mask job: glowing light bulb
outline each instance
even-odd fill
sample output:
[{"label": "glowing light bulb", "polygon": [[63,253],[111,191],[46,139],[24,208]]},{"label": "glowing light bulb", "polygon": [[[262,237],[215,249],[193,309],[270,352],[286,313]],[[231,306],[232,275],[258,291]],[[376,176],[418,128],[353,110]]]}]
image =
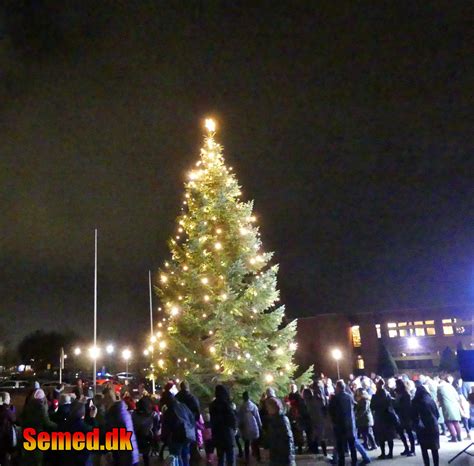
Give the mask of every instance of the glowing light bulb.
[{"label": "glowing light bulb", "polygon": [[217,228],[216,230],[216,234],[221,234],[222,233],[222,229],[221,228]]},{"label": "glowing light bulb", "polygon": [[272,374],[267,374],[266,373],[265,378],[266,383],[272,383],[274,380],[274,378]]},{"label": "glowing light bulb", "polygon": [[78,356],[79,355],[81,354],[81,348],[77,347],[74,350],[74,355]]},{"label": "glowing light bulb", "polygon": [[207,295],[204,296],[204,301],[207,302],[210,300],[210,297]]},{"label": "glowing light bulb", "polygon": [[276,354],[278,355],[282,355],[284,352],[282,348],[277,348],[276,350]]},{"label": "glowing light bulb", "polygon": [[243,227],[241,228],[240,229],[240,234],[243,236],[247,235],[249,233],[248,229],[247,229]]},{"label": "glowing light bulb", "polygon": [[184,271],[187,271],[188,270],[188,266],[186,265],[184,265],[183,268]]},{"label": "glowing light bulb", "polygon": [[179,312],[179,308],[177,306],[173,306],[171,309],[171,314],[172,316],[176,316]]},{"label": "glowing light bulb", "polygon": [[292,352],[293,351],[297,349],[297,343],[293,342],[289,344],[289,348]]},{"label": "glowing light bulb", "polygon": [[212,345],[209,349],[210,352],[214,354],[216,352],[216,348],[213,346]]},{"label": "glowing light bulb", "polygon": [[168,277],[166,275],[162,274],[160,278],[160,279],[162,283],[166,283],[168,281]]},{"label": "glowing light bulb", "polygon": [[167,346],[165,341],[160,341],[159,344],[159,348],[161,349],[165,349],[166,347]]},{"label": "glowing light bulb", "polygon": [[149,353],[148,349],[145,349],[143,353],[146,357],[147,355],[148,357]]},{"label": "glowing light bulb", "polygon": [[216,121],[211,118],[207,118],[206,120],[205,118],[205,123],[204,125],[208,132],[212,133],[216,131]]},{"label": "glowing light bulb", "polygon": [[156,337],[154,334],[152,337],[151,335],[150,341],[153,343],[157,342],[156,341]]},{"label": "glowing light bulb", "polygon": [[221,250],[222,248],[222,244],[220,242],[216,242],[214,245],[214,248],[217,250]]},{"label": "glowing light bulb", "polygon": [[214,367],[216,371],[220,369],[220,367],[217,363]]},{"label": "glowing light bulb", "polygon": [[225,293],[221,294],[221,298],[222,300],[226,300],[227,299],[227,295],[228,294]]},{"label": "glowing light bulb", "polygon": [[203,277],[202,279],[201,277],[201,283],[204,284],[208,284],[209,282],[208,278],[207,277]]},{"label": "glowing light bulb", "polygon": [[256,263],[256,259],[255,258],[251,258],[249,262],[250,262],[250,264],[254,265]]}]

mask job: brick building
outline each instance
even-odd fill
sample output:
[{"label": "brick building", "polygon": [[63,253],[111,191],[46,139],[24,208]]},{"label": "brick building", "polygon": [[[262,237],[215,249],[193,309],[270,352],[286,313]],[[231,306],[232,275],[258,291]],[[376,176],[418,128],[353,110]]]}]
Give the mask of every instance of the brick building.
[{"label": "brick building", "polygon": [[330,354],[333,349],[338,349],[344,354],[340,362],[341,376],[346,376],[350,373],[369,373],[376,370],[380,339],[384,342],[396,361],[400,370],[422,370],[426,372],[437,369],[442,351],[448,346],[455,350],[461,343],[465,349],[474,349],[473,325],[474,321],[474,305],[448,306],[346,314],[323,314],[311,317],[298,319],[298,327],[297,338],[298,342],[297,361],[303,368],[314,363],[316,371],[335,376],[336,372],[336,363]]}]

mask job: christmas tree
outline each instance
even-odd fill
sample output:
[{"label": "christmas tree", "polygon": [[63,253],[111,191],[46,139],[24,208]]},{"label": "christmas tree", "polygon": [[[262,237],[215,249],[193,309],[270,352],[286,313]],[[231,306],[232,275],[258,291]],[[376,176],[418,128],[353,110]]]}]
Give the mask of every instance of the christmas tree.
[{"label": "christmas tree", "polygon": [[[160,271],[158,291],[164,315],[153,339],[158,345],[158,360],[154,362],[159,374],[168,377],[186,379],[202,394],[210,394],[215,383],[224,383],[232,387],[237,393],[244,389],[256,394],[269,385],[286,390],[297,368],[294,363],[296,320],[285,325],[284,305],[277,305],[280,296],[276,286],[278,266],[269,264],[273,253],[263,251],[252,203],[241,201],[241,189],[231,168],[225,165],[221,146],[215,142],[215,124],[213,120],[206,120],[207,133],[197,166],[188,175],[181,214],[177,220],[177,231],[169,243],[171,258]],[[308,370],[302,377],[305,382],[310,380],[312,372]]]}]

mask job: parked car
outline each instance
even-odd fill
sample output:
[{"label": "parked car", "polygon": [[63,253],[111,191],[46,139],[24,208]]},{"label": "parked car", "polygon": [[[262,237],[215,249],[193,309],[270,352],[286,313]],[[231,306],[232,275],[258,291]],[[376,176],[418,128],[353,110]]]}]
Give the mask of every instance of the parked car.
[{"label": "parked car", "polygon": [[120,380],[128,380],[130,381],[135,379],[135,374],[127,372],[121,372],[116,374],[116,378]]},{"label": "parked car", "polygon": [[[58,381],[48,381],[41,384],[41,385],[43,389],[48,389],[53,388],[51,389],[57,388],[55,387],[61,383]],[[62,382],[65,388],[71,387],[71,385],[66,383]]]},{"label": "parked car", "polygon": [[114,380],[108,379],[97,379],[96,382],[98,388],[101,387],[101,388],[106,384],[112,387],[117,394],[120,394],[123,385],[120,383]]},{"label": "parked car", "polygon": [[28,388],[32,385],[29,381],[23,380],[7,380],[5,381],[0,383],[0,391],[15,390]]}]

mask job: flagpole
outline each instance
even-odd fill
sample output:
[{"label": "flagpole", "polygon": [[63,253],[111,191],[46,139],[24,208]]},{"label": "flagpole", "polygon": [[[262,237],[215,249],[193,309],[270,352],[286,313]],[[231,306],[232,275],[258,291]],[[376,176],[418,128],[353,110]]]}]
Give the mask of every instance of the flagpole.
[{"label": "flagpole", "polygon": [[[152,292],[152,287],[151,272],[149,269],[149,295],[150,317],[150,326],[151,338],[152,340],[154,335],[153,322],[153,313]],[[152,370],[152,389],[153,395],[155,392],[155,379],[153,369]],[[153,356],[153,350],[152,352],[152,358]],[[153,364],[153,359],[152,362]]]},{"label": "flagpole", "polygon": [[93,378],[93,385],[94,395],[96,392],[96,385],[97,363],[97,258],[98,250],[97,252],[98,246],[98,232],[95,228],[95,245],[94,278],[94,342],[93,365],[93,371],[94,369]]}]

